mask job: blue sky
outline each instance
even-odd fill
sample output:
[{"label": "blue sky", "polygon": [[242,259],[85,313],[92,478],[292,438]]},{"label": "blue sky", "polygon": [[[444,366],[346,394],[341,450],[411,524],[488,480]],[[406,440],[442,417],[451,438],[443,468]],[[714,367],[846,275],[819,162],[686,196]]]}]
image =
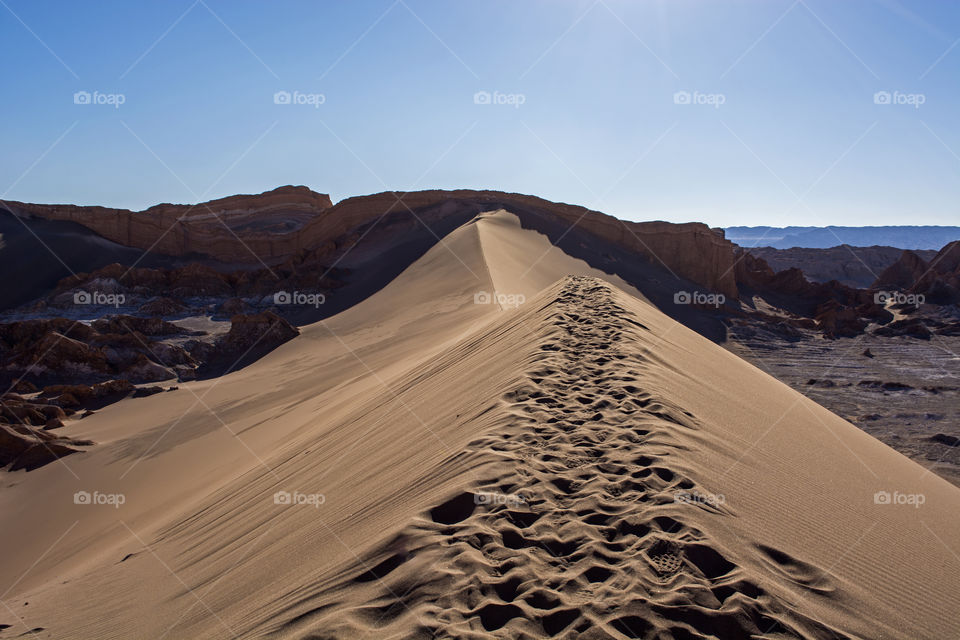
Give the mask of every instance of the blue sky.
[{"label": "blue sky", "polygon": [[[807,225],[960,224],[960,5],[950,2],[775,0],[745,2],[592,0],[364,1],[167,0],[154,3],[0,0],[4,149],[0,157],[0,194],[5,199],[143,208],[159,202],[189,202],[301,183],[335,199],[392,189],[492,188],[589,206],[630,220],[700,221],[719,227],[740,224]],[[292,104],[275,103],[276,92],[289,92]]]}]

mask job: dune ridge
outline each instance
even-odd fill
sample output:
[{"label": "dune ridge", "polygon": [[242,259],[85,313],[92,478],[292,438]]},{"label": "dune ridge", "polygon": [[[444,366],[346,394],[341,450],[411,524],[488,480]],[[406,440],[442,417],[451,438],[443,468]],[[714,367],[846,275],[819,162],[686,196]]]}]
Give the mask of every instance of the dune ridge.
[{"label": "dune ridge", "polygon": [[[707,534],[686,522],[697,522],[699,510],[729,517],[722,496],[711,499],[671,459],[686,447],[672,435],[677,429],[700,430],[694,415],[643,390],[643,368],[663,365],[617,345],[650,330],[615,300],[612,287],[594,278],[568,277],[530,303],[535,310],[510,324],[538,323],[536,343],[523,384],[503,396],[506,414],[498,428],[469,444],[467,450],[489,458],[476,485],[436,506],[357,565],[323,594],[316,610],[298,615],[277,631],[303,638],[307,629],[322,629],[332,637],[382,637],[386,635],[433,638],[534,637],[614,637],[647,638],[664,632],[675,638],[746,637],[775,634],[801,638],[851,638],[809,618],[758,586],[763,579],[726,558]],[[818,590],[829,591],[832,582],[823,571],[796,563],[793,576]],[[763,550],[773,563],[792,564],[785,553],[771,548]],[[324,601],[325,596],[335,603],[354,603],[346,614]]]},{"label": "dune ridge", "polygon": [[[622,281],[564,253],[507,211],[490,211],[456,229],[380,291],[347,311],[312,325],[251,366],[221,378],[184,383],[178,391],[116,404],[65,428],[64,434],[97,440],[99,447],[11,480],[0,496],[0,545],[15,550],[0,567],[9,636],[35,629],[40,638],[482,638],[946,638],[960,636],[960,584],[951,548],[960,548],[955,522],[960,490],[657,310]],[[72,505],[74,491],[95,489],[123,493],[122,508]],[[877,490],[925,495],[924,508],[875,502]],[[323,494],[323,504],[279,504],[277,492]],[[515,307],[477,301],[477,294],[497,292],[525,296]]]}]

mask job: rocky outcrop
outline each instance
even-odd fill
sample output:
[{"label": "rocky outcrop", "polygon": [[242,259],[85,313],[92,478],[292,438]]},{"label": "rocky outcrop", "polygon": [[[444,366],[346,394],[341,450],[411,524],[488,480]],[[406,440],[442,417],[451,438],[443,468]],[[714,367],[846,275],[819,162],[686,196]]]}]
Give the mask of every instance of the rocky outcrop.
[{"label": "rocky outcrop", "polygon": [[938,273],[945,274],[957,274],[960,270],[960,241],[954,241],[944,246],[930,263]]},{"label": "rocky outcrop", "polygon": [[893,314],[877,302],[872,291],[848,287],[836,281],[822,283],[809,281],[800,269],[792,268],[776,272],[761,258],[745,250],[739,250],[736,271],[738,284],[749,292],[758,294],[769,303],[803,317],[814,319],[817,329],[827,337],[834,338],[860,336],[872,323],[885,324],[893,319]]},{"label": "rocky outcrop", "polygon": [[154,386],[136,389],[128,380],[117,379],[94,384],[56,385],[45,387],[38,395],[29,398],[17,393],[6,393],[0,400],[0,468],[7,467],[13,471],[23,469],[29,471],[93,445],[92,441],[73,438],[53,432],[64,427],[64,421],[82,409],[86,410],[84,417],[92,411],[132,395],[136,397],[162,392],[163,388]]},{"label": "rocky outcrop", "polygon": [[236,315],[231,320],[231,329],[217,345],[227,354],[238,353],[262,345],[268,349],[272,349],[298,335],[299,331],[284,319],[271,311],[250,315]]},{"label": "rocky outcrop", "polygon": [[907,250],[902,252],[898,259],[884,270],[872,284],[872,288],[879,289],[892,288],[900,290],[908,290],[913,288],[928,271],[928,263],[913,251]]},{"label": "rocky outcrop", "polygon": [[867,327],[869,323],[861,317],[861,314],[857,308],[844,306],[832,300],[818,307],[815,317],[818,327],[829,338],[846,337],[853,337],[861,334]]},{"label": "rocky outcrop", "polygon": [[[66,394],[65,407],[85,406],[87,400],[134,390],[132,385],[172,379],[187,380],[195,378],[203,365],[228,363],[232,368],[244,365],[297,335],[299,331],[284,319],[271,311],[234,315],[228,331],[210,333],[188,330],[159,318],[147,318],[124,315],[106,316],[87,324],[62,318],[30,320],[0,324],[0,383],[27,391],[43,387],[42,396],[49,397]],[[120,378],[124,387],[117,387]]]},{"label": "rocky outcrop", "polygon": [[213,376],[225,374],[249,364],[284,343],[299,335],[299,330],[282,317],[270,311],[255,314],[238,314],[231,319],[231,329],[211,343],[198,341],[189,345],[191,355],[197,360],[203,362],[198,373],[203,376]]},{"label": "rocky outcrop", "polygon": [[[27,310],[64,309],[77,309],[76,295],[86,295],[92,304],[98,301],[90,298],[90,294],[121,294],[122,298],[103,298],[108,302],[119,299],[119,305],[128,313],[132,311],[153,316],[172,316],[213,311],[229,317],[247,309],[244,303],[269,307],[274,304],[274,295],[281,291],[300,291],[326,294],[341,286],[346,270],[329,267],[319,260],[316,252],[301,251],[280,264],[269,268],[249,268],[230,271],[221,271],[196,262],[178,268],[129,268],[120,264],[111,264],[90,273],[81,273],[64,278],[45,299]],[[105,303],[99,306],[112,306]]]},{"label": "rocky outcrop", "polygon": [[12,471],[23,469],[29,471],[45,465],[65,456],[81,451],[82,447],[93,445],[92,441],[67,438],[45,431],[21,425],[10,425],[0,424],[0,467],[8,467]]},{"label": "rocky outcrop", "polygon": [[160,317],[177,315],[184,312],[188,307],[179,301],[165,296],[153,296],[137,308],[138,312],[148,316],[156,316]]},{"label": "rocky outcrop", "polygon": [[115,316],[98,319],[90,325],[62,318],[29,320],[0,324],[0,382],[16,380],[41,385],[97,382],[119,377],[138,383],[157,381],[178,376],[178,368],[195,369],[197,364],[183,348],[160,342],[163,337],[188,335],[183,329],[161,320],[128,316]]},{"label": "rocky outcrop", "polygon": [[931,339],[933,332],[927,325],[922,318],[908,318],[892,322],[873,331],[873,335],[884,336],[905,336],[927,340]]},{"label": "rocky outcrop", "polygon": [[852,288],[835,281],[823,283],[810,281],[801,269],[791,268],[777,272],[763,259],[746,250],[738,249],[736,254],[737,258],[735,272],[738,285],[760,293],[788,298],[802,305],[821,305],[831,300],[845,306],[857,306],[872,302],[872,295],[865,291]]},{"label": "rocky outcrop", "polygon": [[51,432],[63,426],[63,419],[74,412],[42,399],[28,400],[16,393],[6,393],[0,400],[0,468],[9,466],[10,470],[31,470],[49,463],[64,456],[72,454],[93,443],[89,441],[70,438]]},{"label": "rocky outcrop", "polygon": [[[777,249],[769,247],[749,248],[751,254],[766,261],[774,271],[778,272],[793,268],[801,269],[808,279],[817,282],[827,282],[834,280],[852,288],[867,288],[887,269],[901,259],[904,250],[893,247],[881,246],[859,247],[842,245],[826,249],[804,248]],[[936,255],[936,251],[926,250],[917,250],[911,254],[923,260],[929,261]]]},{"label": "rocky outcrop", "polygon": [[90,385],[81,384],[65,385],[51,385],[43,388],[39,395],[37,400],[44,400],[55,406],[71,412],[81,408],[88,409],[96,409],[128,396],[135,390],[135,386],[127,380],[121,379],[116,379]]},{"label": "rocky outcrop", "polygon": [[960,303],[960,241],[955,241],[945,245],[928,263],[911,251],[904,251],[899,260],[884,271],[872,286],[876,289],[895,289],[924,296],[925,302],[937,304],[953,304]]},{"label": "rocky outcrop", "polygon": [[942,248],[930,262],[930,270],[915,286],[913,291],[924,293],[928,302],[941,304],[960,303],[960,241],[955,241]]}]

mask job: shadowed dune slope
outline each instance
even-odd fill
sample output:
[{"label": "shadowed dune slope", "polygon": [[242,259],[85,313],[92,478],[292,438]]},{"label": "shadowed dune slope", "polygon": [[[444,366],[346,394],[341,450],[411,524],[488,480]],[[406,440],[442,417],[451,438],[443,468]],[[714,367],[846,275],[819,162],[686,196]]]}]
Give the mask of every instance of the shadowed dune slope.
[{"label": "shadowed dune slope", "polygon": [[[315,325],[253,365],[226,377],[181,385],[175,392],[119,403],[65,429],[101,445],[29,474],[7,474],[0,495],[0,544],[8,552],[0,568],[2,638],[34,628],[40,638],[905,638],[960,637],[960,532],[956,526],[960,490],[655,309],[624,283],[569,257],[504,211],[485,214],[450,234],[383,289],[357,306]],[[73,504],[75,491],[124,494],[123,506]],[[923,496],[923,506],[875,503],[877,491]]]}]

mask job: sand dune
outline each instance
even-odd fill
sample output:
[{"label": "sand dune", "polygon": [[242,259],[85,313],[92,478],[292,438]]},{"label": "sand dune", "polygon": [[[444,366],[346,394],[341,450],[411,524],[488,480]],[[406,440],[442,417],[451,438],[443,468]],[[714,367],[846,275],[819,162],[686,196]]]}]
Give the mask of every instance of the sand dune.
[{"label": "sand dune", "polygon": [[[101,446],[27,474],[7,474],[1,496],[2,596],[0,639],[34,631],[39,638],[960,638],[960,532],[955,525],[960,490],[655,309],[627,284],[551,247],[545,236],[521,228],[512,213],[486,213],[447,236],[385,288],[361,303],[304,331],[257,363],[223,378],[184,384],[175,392],[118,403],[64,429],[68,435],[96,440]],[[77,491],[123,494],[123,505],[73,504]],[[876,503],[876,492],[922,497],[923,505]]]}]

